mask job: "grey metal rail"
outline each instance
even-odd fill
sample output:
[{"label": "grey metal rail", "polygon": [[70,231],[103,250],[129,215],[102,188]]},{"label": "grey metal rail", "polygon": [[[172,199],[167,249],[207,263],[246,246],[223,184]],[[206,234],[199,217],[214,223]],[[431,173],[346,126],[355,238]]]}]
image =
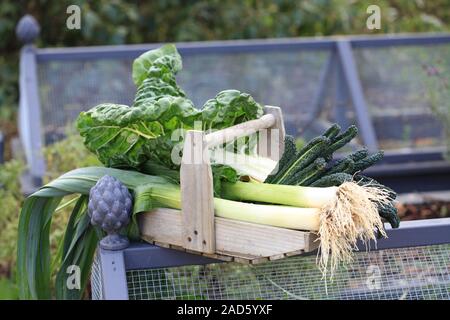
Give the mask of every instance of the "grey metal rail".
[{"label": "grey metal rail", "polygon": [[[171,249],[163,248],[144,243],[133,243],[130,247],[119,251],[112,251],[104,250],[99,248],[97,259],[101,267],[103,288],[102,298],[107,299],[128,299],[126,271],[130,270],[142,270],[156,268],[166,268],[190,265],[203,265],[213,263],[222,263],[222,261]],[[450,243],[450,218],[444,218],[440,219],[434,219],[402,222],[400,229],[392,229],[388,226],[385,227],[389,238],[379,240],[376,247],[372,244],[369,250],[381,250],[399,248],[415,247],[444,244]],[[365,245],[361,243],[359,247],[361,251],[366,250]]]},{"label": "grey metal rail", "polygon": [[[337,43],[344,40],[350,43],[353,48],[360,48],[367,47],[378,48],[392,46],[421,45],[431,45],[446,44],[450,43],[450,34],[405,34],[403,35],[375,36],[352,36],[300,38],[264,39],[232,40],[200,42],[178,42],[177,47],[181,54],[195,54],[220,53],[275,51],[298,50],[331,50],[336,48]],[[36,55],[39,62],[43,61],[64,60],[80,60],[126,58],[134,58],[139,55],[148,50],[159,47],[163,43],[154,43],[150,44],[78,47],[62,48],[44,48],[36,50]]]}]

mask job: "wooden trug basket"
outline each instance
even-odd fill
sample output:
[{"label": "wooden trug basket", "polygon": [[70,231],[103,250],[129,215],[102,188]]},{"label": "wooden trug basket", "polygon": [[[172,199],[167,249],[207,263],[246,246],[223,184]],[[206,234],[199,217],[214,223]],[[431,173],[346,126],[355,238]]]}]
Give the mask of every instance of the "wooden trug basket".
[{"label": "wooden trug basket", "polygon": [[[284,150],[284,141],[285,131],[280,107],[265,106],[265,115],[258,119],[239,124],[235,126],[208,134],[201,131],[190,130],[186,134],[180,173],[181,195],[182,210],[160,208],[139,215],[139,226],[142,239],[159,246],[181,250],[227,261],[235,261],[245,263],[258,263],[312,251],[318,247],[318,242],[315,234],[308,232],[251,223],[223,218],[214,216],[213,191],[213,185],[211,167],[208,159],[203,159],[202,154],[206,148],[222,144],[233,140],[239,137],[259,132],[258,154],[278,161]],[[280,143],[272,148],[270,141],[278,138]]]}]

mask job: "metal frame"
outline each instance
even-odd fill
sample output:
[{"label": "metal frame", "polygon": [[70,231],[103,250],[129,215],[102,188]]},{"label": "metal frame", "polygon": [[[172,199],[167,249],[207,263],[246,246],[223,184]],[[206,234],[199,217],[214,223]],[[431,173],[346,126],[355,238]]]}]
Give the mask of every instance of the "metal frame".
[{"label": "metal frame", "polygon": [[[348,41],[352,48],[364,48],[369,47],[378,48],[394,46],[419,45],[429,45],[446,44],[450,43],[450,34],[444,33],[428,34],[378,35],[369,36],[325,37],[286,38],[280,39],[266,39],[262,40],[258,39],[191,42],[181,42],[177,43],[177,48],[181,54],[187,55],[192,54],[229,53],[254,52],[281,51],[288,50],[331,50],[336,48],[336,43],[340,41]],[[150,44],[78,47],[70,48],[43,48],[36,51],[38,61],[75,60],[110,59],[125,58],[134,58],[148,50],[156,48],[162,45],[162,43],[154,43]]]},{"label": "metal frame", "polygon": [[[167,268],[188,265],[200,265],[214,263],[222,263],[222,261],[171,249],[164,248],[144,243],[134,243],[129,247],[120,251],[110,251],[99,248],[97,252],[101,267],[102,277],[102,297],[107,300],[111,299],[116,300],[128,300],[128,292],[126,274],[127,270],[137,270],[157,268]],[[436,219],[402,222],[400,229],[393,229],[387,226],[386,231],[388,235],[388,239],[382,239],[377,242],[377,247],[371,246],[371,250],[378,250],[411,247],[434,245],[450,243],[450,218],[444,218],[440,219]],[[361,243],[358,246],[361,251],[365,249],[365,245]],[[316,254],[314,252],[307,254]]]},{"label": "metal frame", "polygon": [[370,117],[364,96],[357,69],[351,47],[350,41],[346,40],[341,40],[336,43],[339,60],[339,69],[342,73],[340,80],[346,84],[346,87],[349,94],[356,113],[357,120],[360,128],[364,128],[361,132],[363,140],[368,149],[372,151],[377,150],[377,144],[374,127]]},{"label": "metal frame", "polygon": [[[325,64],[321,73],[319,86],[314,96],[313,105],[314,114],[320,113],[327,81],[332,73],[336,73],[337,79],[335,112],[343,122],[343,108],[351,102],[355,111],[364,144],[371,150],[377,149],[377,142],[374,128],[368,112],[353,54],[353,48],[377,48],[393,46],[400,46],[450,44],[450,34],[408,34],[406,35],[335,37],[271,39],[265,40],[244,40],[177,43],[177,47],[182,55],[197,55],[215,53],[231,53],[310,50],[325,50],[330,52],[329,59]],[[80,47],[70,48],[36,48],[27,43],[22,49],[20,75],[20,104],[19,127],[31,176],[36,186],[40,185],[40,179],[45,171],[45,164],[41,154],[41,149],[43,145],[39,119],[41,119],[38,90],[38,85],[36,74],[37,64],[49,61],[86,60],[105,59],[134,58],[147,50],[160,46],[161,44]],[[385,166],[375,169],[379,175],[378,179],[383,180]],[[444,188],[443,184],[429,183],[427,188]],[[450,177],[450,164],[445,166],[446,175]],[[387,155],[385,163],[392,162]],[[395,186],[400,182],[396,179]]]},{"label": "metal frame", "polygon": [[33,184],[41,185],[42,181],[41,177],[45,174],[45,164],[42,153],[42,149],[41,112],[40,101],[38,88],[36,48],[31,44],[27,44],[21,49],[20,58],[20,73],[19,77],[20,93],[20,97],[18,123],[21,141],[24,149],[32,185]]}]

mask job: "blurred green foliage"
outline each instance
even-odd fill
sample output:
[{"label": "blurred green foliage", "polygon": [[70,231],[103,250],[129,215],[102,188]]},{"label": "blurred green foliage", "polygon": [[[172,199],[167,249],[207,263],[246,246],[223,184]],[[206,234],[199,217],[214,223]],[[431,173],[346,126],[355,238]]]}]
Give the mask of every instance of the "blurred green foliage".
[{"label": "blurred green foliage", "polygon": [[8,276],[9,276],[15,261],[15,246],[18,222],[19,209],[24,198],[23,197],[20,187],[20,176],[24,169],[24,165],[22,161],[18,160],[12,160],[0,166],[0,197],[2,204],[2,209],[0,213],[0,272]]},{"label": "blurred green foliage", "polygon": [[[14,112],[8,112],[7,109],[16,109],[18,96],[18,53],[21,45],[16,38],[15,27],[20,18],[27,13],[32,14],[41,25],[41,32],[36,45],[42,47],[94,45],[155,42],[263,38],[375,33],[448,31],[450,16],[448,8],[448,0],[380,0],[375,3],[381,7],[381,30],[370,30],[366,29],[367,7],[375,2],[371,0],[318,0],[312,1],[264,0],[233,0],[229,1],[213,0],[163,0],[145,1],[105,0],[92,1],[82,0],[1,0],[0,7],[2,18],[0,22],[0,109],[0,117],[14,121]],[[79,5],[81,9],[81,30],[70,30],[66,28],[67,8],[71,4]]]},{"label": "blurred green foliage", "polygon": [[[14,277],[13,271],[15,271],[17,231],[19,214],[24,198],[20,186],[20,177],[25,168],[24,163],[20,160],[10,160],[0,166],[0,198],[2,202],[2,208],[0,214],[0,298],[15,298],[16,292],[13,281]],[[81,138],[74,129],[68,131],[66,139],[49,146],[44,149],[44,153],[47,165],[47,171],[44,181],[47,182],[57,177],[66,172],[76,168],[96,165],[100,165],[96,157],[85,148]],[[57,246],[62,240],[63,233],[71,210],[73,206],[69,206],[56,214],[53,219],[52,225],[51,240],[53,252],[52,257],[56,256],[55,253]]]},{"label": "blurred green foliage", "polygon": [[19,299],[19,291],[17,287],[13,281],[9,279],[5,278],[0,278],[0,300],[4,300],[5,299],[10,300],[14,300]]},{"label": "blurred green foliage", "polygon": [[83,139],[76,130],[74,125],[66,130],[66,134],[67,138],[51,145],[47,146],[44,150],[44,157],[46,161],[47,170],[44,179],[44,183],[47,183],[55,179],[64,173],[77,168],[91,166],[103,166],[97,158],[95,154],[91,153],[83,144]]}]

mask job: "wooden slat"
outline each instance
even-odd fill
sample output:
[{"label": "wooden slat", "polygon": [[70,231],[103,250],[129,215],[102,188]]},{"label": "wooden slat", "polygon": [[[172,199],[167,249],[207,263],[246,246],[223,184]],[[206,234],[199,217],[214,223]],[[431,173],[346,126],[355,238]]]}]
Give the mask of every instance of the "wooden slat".
[{"label": "wooden slat", "polygon": [[[273,115],[275,119],[274,124],[266,130],[260,132],[260,140],[258,144],[258,152],[260,156],[267,157],[275,161],[278,161],[282,155],[284,151],[284,147],[285,129],[283,119],[282,112],[280,108],[275,106],[265,106],[265,111],[266,115]],[[276,143],[276,146],[271,144]]]},{"label": "wooden slat", "polygon": [[183,247],[175,245],[170,245],[170,248],[176,250],[181,251],[185,251],[187,250]]},{"label": "wooden slat", "polygon": [[170,244],[162,242],[157,241],[153,241],[154,244],[161,247],[165,248],[169,248],[171,247]]},{"label": "wooden slat", "polygon": [[233,257],[231,256],[222,255],[216,254],[212,254],[202,253],[203,256],[211,258],[225,261],[229,262],[233,261]]},{"label": "wooden slat", "polygon": [[206,144],[211,147],[223,144],[234,140],[237,138],[250,135],[259,131],[259,130],[269,128],[275,125],[277,120],[275,116],[271,114],[267,114],[258,119],[252,120],[242,123],[238,124],[234,126],[210,133],[205,138]]},{"label": "wooden slat", "polygon": [[220,251],[220,254],[223,255],[231,256],[236,259],[241,259],[249,261],[252,261],[250,260],[261,258],[261,257],[250,254],[237,253],[235,252]]},{"label": "wooden slat", "polygon": [[260,258],[256,258],[251,260],[250,263],[252,264],[256,264],[254,265],[264,263],[269,261],[269,258],[267,257],[264,257]]},{"label": "wooden slat", "polygon": [[299,255],[305,252],[304,250],[296,250],[298,251],[289,252],[285,254],[287,258],[288,257]]},{"label": "wooden slat", "polygon": [[315,250],[319,247],[320,243],[320,242],[318,239],[318,238],[317,234],[313,233],[308,233],[305,240],[305,252],[310,252]]},{"label": "wooden slat", "polygon": [[270,260],[272,261],[281,259],[287,256],[283,253],[284,254],[278,254],[270,256],[269,259]]},{"label": "wooden slat", "polygon": [[246,264],[250,264],[252,260],[248,258],[235,256],[234,258],[233,256],[233,261],[237,263]]},{"label": "wooden slat", "polygon": [[[226,256],[225,253],[219,254],[213,254],[201,253],[201,255],[211,258],[228,262],[234,262],[246,264],[254,264],[254,265],[267,262],[272,261],[286,257],[290,257],[300,255],[306,252],[303,250],[297,250],[280,255],[276,255],[268,257],[257,257],[249,255],[244,255],[238,254],[237,256],[233,256],[233,254],[236,255],[236,253],[229,253]],[[153,241],[148,237],[142,235],[142,239],[152,244],[167,248],[174,249],[180,251],[186,252],[185,248],[179,246],[169,245],[165,243],[157,242]],[[199,254],[198,252],[189,250],[192,253]]]},{"label": "wooden slat", "polygon": [[231,253],[251,255],[258,257],[262,257],[289,251],[304,249],[306,233],[287,229],[244,222],[240,221],[221,218],[216,218],[216,223],[220,223],[220,227],[216,227],[216,241],[221,242],[217,247],[217,252],[225,251],[227,254]]},{"label": "wooden slat", "polygon": [[139,225],[141,237],[147,242],[154,241],[158,241],[168,243],[176,246],[183,247],[182,232],[181,214],[179,210],[171,209],[157,209],[149,213],[138,214]]},{"label": "wooden slat", "polygon": [[[213,191],[213,181],[211,169],[208,158],[204,156],[206,147],[204,143],[204,132],[191,130],[186,133],[180,172],[181,200],[183,223],[183,246],[187,249],[200,252],[215,253],[214,214]],[[170,224],[165,227],[170,229]]]},{"label": "wooden slat", "polygon": [[[308,251],[311,244],[311,234],[307,232],[274,227],[215,217],[216,243],[216,254],[228,255],[252,258],[267,257],[300,250]],[[169,209],[156,209],[152,211],[138,215],[140,230],[143,239],[147,241],[155,241],[167,243],[177,246],[183,246],[182,232],[182,218],[179,210]]]}]

